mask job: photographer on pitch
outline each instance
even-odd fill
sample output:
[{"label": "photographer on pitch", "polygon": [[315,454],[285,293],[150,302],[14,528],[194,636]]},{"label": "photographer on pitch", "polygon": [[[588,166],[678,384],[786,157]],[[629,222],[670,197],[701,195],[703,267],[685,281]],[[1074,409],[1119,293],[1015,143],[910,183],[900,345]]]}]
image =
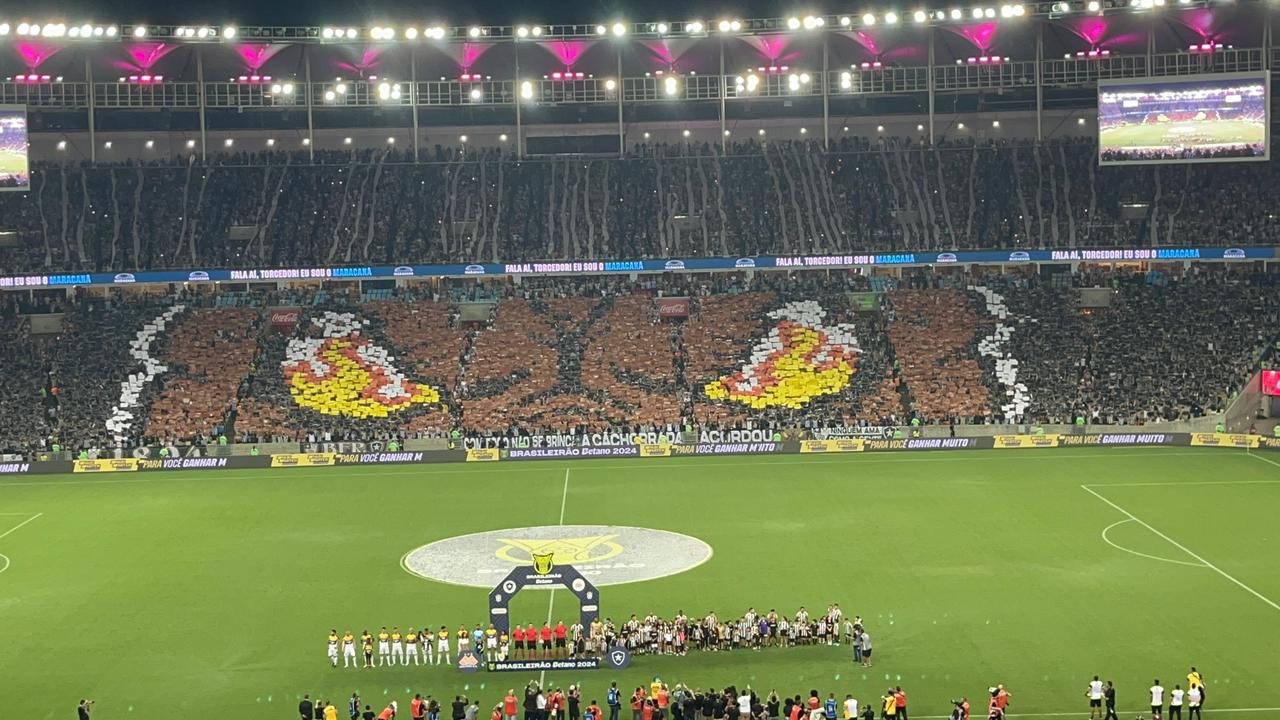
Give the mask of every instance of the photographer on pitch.
[{"label": "photographer on pitch", "polygon": [[94,700],[81,699],[77,708],[77,712],[78,720],[90,720],[90,715]]}]

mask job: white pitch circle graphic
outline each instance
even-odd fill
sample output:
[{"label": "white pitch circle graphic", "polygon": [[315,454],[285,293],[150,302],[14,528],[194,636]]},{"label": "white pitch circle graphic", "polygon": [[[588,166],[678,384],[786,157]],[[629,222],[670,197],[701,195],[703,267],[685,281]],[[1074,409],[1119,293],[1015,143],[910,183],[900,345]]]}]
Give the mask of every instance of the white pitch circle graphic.
[{"label": "white pitch circle graphic", "polygon": [[713,555],[712,547],[700,539],[675,532],[646,528],[600,525],[556,525],[495,530],[443,539],[414,549],[403,555],[402,565],[406,571],[424,578],[446,583],[490,589],[516,566],[533,564],[533,555],[553,554],[554,564],[572,565],[598,587],[662,578],[690,570],[708,561]]}]

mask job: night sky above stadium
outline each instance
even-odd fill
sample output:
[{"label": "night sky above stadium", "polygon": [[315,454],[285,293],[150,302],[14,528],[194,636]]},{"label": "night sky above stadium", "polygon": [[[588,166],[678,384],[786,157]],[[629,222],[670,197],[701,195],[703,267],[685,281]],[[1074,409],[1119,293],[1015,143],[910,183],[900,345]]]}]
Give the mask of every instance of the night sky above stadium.
[{"label": "night sky above stadium", "polygon": [[677,0],[649,0],[645,2],[610,0],[485,0],[481,2],[427,3],[411,0],[207,0],[187,3],[168,0],[77,0],[51,3],[34,0],[18,0],[6,4],[5,15],[14,18],[23,15],[30,18],[63,18],[70,23],[82,20],[128,23],[306,25],[321,25],[330,23],[421,22],[438,18],[451,24],[592,23],[614,19],[634,21],[679,20],[724,17],[773,17],[824,9],[819,3],[713,0],[695,5]]}]

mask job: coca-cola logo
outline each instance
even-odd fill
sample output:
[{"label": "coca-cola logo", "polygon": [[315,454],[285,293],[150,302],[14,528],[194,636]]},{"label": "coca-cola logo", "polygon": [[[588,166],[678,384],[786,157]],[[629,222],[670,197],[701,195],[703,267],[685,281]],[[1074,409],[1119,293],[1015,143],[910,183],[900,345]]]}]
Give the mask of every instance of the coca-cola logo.
[{"label": "coca-cola logo", "polygon": [[268,314],[269,322],[274,328],[285,330],[291,329],[296,326],[300,319],[300,309],[295,307],[286,307],[282,308],[274,308],[270,309]]}]

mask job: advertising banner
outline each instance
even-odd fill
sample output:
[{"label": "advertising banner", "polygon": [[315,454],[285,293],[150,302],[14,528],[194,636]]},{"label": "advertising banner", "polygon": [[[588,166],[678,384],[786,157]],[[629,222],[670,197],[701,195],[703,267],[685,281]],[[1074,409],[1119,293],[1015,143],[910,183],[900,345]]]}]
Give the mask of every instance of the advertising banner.
[{"label": "advertising banner", "polygon": [[79,473],[133,472],[138,470],[138,460],[134,458],[124,458],[122,459],[78,460],[73,461],[73,473]]},{"label": "advertising banner", "polygon": [[815,453],[830,453],[863,452],[865,442],[861,439],[842,439],[801,440],[800,445],[800,453],[804,454]]},{"label": "advertising banner", "polygon": [[958,438],[922,438],[892,439],[888,440],[880,439],[863,440],[863,446],[865,451],[885,451],[900,450],[912,451],[927,450],[976,449],[992,449],[992,437],[980,438],[974,437]]},{"label": "advertising banner", "polygon": [[690,304],[690,299],[686,297],[678,298],[663,298],[655,300],[659,318],[662,319],[680,319],[687,318],[689,314]]},{"label": "advertising banner", "polygon": [[488,662],[486,667],[489,671],[502,672],[527,671],[532,672],[555,671],[590,670],[600,669],[601,665],[599,658],[580,658],[576,659],[545,659],[511,660]]},{"label": "advertising banner", "polygon": [[495,462],[500,460],[500,451],[495,448],[484,448],[480,449],[468,449],[466,452],[466,462]]},{"label": "advertising banner", "polygon": [[1185,434],[1159,433],[1105,433],[1086,435],[1059,435],[1059,447],[1112,445],[1119,446],[1165,445],[1173,444],[1186,445],[1189,441],[1189,436]]},{"label": "advertising banner", "polygon": [[330,466],[334,465],[336,456],[332,453],[318,453],[298,454],[290,453],[288,454],[275,454],[271,456],[271,467],[307,467]]},{"label": "advertising banner", "polygon": [[812,434],[815,439],[881,438],[886,439],[892,439],[897,428],[893,426],[833,426],[813,430]]},{"label": "advertising banner", "polygon": [[301,309],[297,307],[278,306],[269,308],[267,312],[268,321],[272,329],[281,334],[292,334],[298,324],[301,314]]},{"label": "advertising banner", "polygon": [[671,444],[642,444],[638,446],[640,457],[669,457],[671,454]]},{"label": "advertising banner", "polygon": [[1237,448],[1254,448],[1258,446],[1258,436],[1254,435],[1225,433],[1191,433],[1190,446],[1232,447]]},{"label": "advertising banner", "polygon": [[996,435],[993,439],[995,449],[1002,449],[1057,447],[1059,443],[1059,436],[1054,434],[1036,435]]}]

